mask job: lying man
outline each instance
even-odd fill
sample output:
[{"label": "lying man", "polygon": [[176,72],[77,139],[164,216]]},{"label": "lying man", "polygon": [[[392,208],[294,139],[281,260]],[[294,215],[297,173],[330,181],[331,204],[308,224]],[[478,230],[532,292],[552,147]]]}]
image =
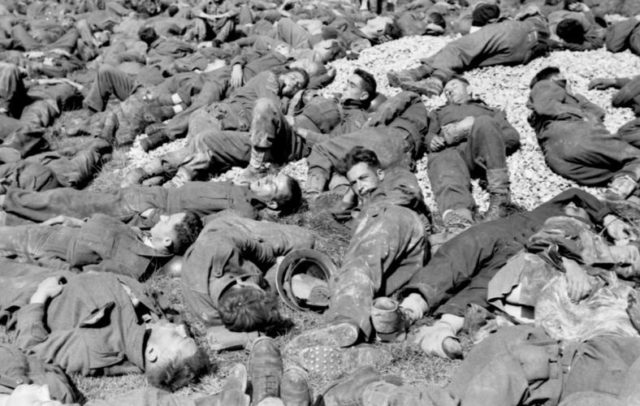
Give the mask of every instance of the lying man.
[{"label": "lying man", "polygon": [[2,289],[18,289],[22,294],[18,300],[8,304],[7,309],[20,308],[13,315],[16,331],[15,343],[22,350],[46,362],[58,365],[68,374],[79,373],[85,376],[106,375],[115,375],[144,372],[152,385],[172,391],[188,384],[207,372],[209,368],[209,359],[188,334],[184,325],[176,325],[162,318],[163,313],[156,301],[145,286],[128,277],[99,273],[63,277],[57,276],[46,277],[46,271],[40,283],[17,286],[8,278]]},{"label": "lying man", "polygon": [[[379,160],[373,151],[358,146],[351,150],[345,159],[346,175],[360,206],[360,212],[356,219],[355,230],[340,269],[330,282],[329,290],[330,302],[327,318],[333,322],[325,327],[306,332],[292,340],[286,349],[290,353],[312,347],[327,348],[317,356],[330,358],[337,347],[349,347],[362,339],[367,340],[373,337],[375,332],[371,322],[371,311],[374,298],[378,296],[390,296],[402,289],[419,271],[429,258],[428,240],[425,235],[425,229],[430,226],[427,210],[415,175],[402,168],[390,168],[383,171]],[[311,359],[303,366],[309,369],[318,368]],[[321,367],[332,368],[331,363],[318,362]]]},{"label": "lying man", "polygon": [[133,186],[105,192],[60,188],[42,192],[32,192],[16,189],[9,189],[5,195],[0,197],[0,208],[6,213],[4,225],[27,224],[33,222],[43,222],[59,215],[84,218],[99,213],[111,216],[129,224],[143,227],[155,224],[161,214],[173,214],[187,211],[191,211],[201,217],[217,212],[228,209],[250,218],[258,217],[265,208],[284,214],[295,211],[300,204],[302,192],[298,183],[294,178],[283,174],[275,176],[270,175],[246,185],[236,185],[230,182],[188,182],[179,188],[169,189],[158,186]]},{"label": "lying man", "polygon": [[581,95],[575,94],[568,88],[566,79],[557,67],[547,67],[537,73],[531,81],[528,106],[532,111],[528,121],[535,131],[546,161],[550,168],[560,175],[587,186],[597,186],[608,185],[606,197],[613,200],[624,200],[636,189],[640,174],[640,129],[636,126],[622,126],[616,134],[611,134],[603,124],[605,111]]},{"label": "lying man", "polygon": [[312,248],[316,239],[311,232],[298,226],[253,220],[240,217],[231,212],[222,212],[211,216],[199,237],[185,255],[182,270],[183,294],[186,308],[209,327],[223,325],[229,330],[238,332],[247,331],[276,331],[282,327],[283,318],[278,311],[278,298],[274,291],[269,289],[264,279],[264,274],[283,256],[295,249]]},{"label": "lying man", "polygon": [[537,57],[545,54],[548,50],[549,31],[547,22],[536,7],[529,7],[515,20],[510,20],[488,25],[473,33],[464,36],[448,44],[438,52],[428,58],[422,59],[420,67],[398,72],[389,72],[388,76],[390,85],[428,96],[441,94],[444,85],[456,73],[462,73],[473,68],[497,65],[510,65],[525,64]]},{"label": "lying man", "polygon": [[[263,72],[252,79],[244,86],[238,89],[227,99],[223,102],[217,102],[201,108],[191,114],[187,126],[181,128],[182,133],[189,131],[185,147],[176,150],[165,154],[141,168],[137,168],[132,173],[127,181],[127,185],[138,183],[147,178],[168,173],[175,174],[166,186],[179,186],[192,179],[203,164],[206,168],[211,160],[212,148],[198,135],[204,132],[245,132],[251,130],[253,112],[258,100],[264,98],[269,98],[280,107],[280,97],[291,97],[300,90],[304,89],[308,83],[308,76],[304,70],[294,69],[278,75],[270,71]],[[221,149],[215,148],[217,154],[223,154],[226,148]],[[232,137],[226,142],[231,144],[227,148],[234,148]]]},{"label": "lying man", "polygon": [[0,251],[4,257],[20,257],[30,262],[55,269],[74,269],[104,271],[127,275],[137,279],[147,277],[158,267],[175,255],[180,255],[194,242],[203,226],[200,219],[194,212],[183,212],[165,216],[161,215],[159,221],[146,233],[135,227],[127,225],[112,217],[101,214],[94,215],[85,221],[79,219],[61,216],[40,225],[5,226],[0,228]]},{"label": "lying man", "polygon": [[445,243],[439,248],[426,266],[415,273],[403,290],[402,295],[413,300],[414,305],[411,309],[411,318],[419,319],[428,312],[442,318],[432,326],[422,327],[417,336],[417,341],[425,351],[445,357],[461,356],[461,348],[455,336],[462,327],[463,317],[469,304],[476,304],[482,307],[487,307],[487,287],[489,282],[508,260],[523,249],[529,242],[529,238],[541,229],[549,217],[560,216],[578,216],[594,226],[601,226],[614,238],[624,238],[626,227],[620,222],[607,205],[588,193],[575,189],[569,189],[531,211],[513,214],[505,218],[473,226]]},{"label": "lying man", "polygon": [[469,82],[462,77],[455,77],[446,84],[444,90],[447,100],[447,104],[431,112],[428,131],[425,142],[429,148],[428,169],[430,183],[444,223],[446,227],[455,226],[465,227],[472,224],[475,202],[471,193],[471,176],[481,176],[486,178],[490,199],[490,207],[485,215],[486,219],[494,219],[504,216],[505,209],[510,203],[509,175],[505,156],[519,148],[519,134],[507,120],[503,111],[489,107],[480,100],[473,100],[468,89]]}]

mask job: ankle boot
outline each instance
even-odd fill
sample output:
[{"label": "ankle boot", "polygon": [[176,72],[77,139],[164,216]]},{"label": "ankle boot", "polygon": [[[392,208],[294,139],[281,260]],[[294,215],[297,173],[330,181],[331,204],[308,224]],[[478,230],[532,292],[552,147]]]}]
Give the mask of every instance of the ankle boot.
[{"label": "ankle boot", "polygon": [[488,186],[487,186],[490,196],[490,204],[488,209],[483,218],[487,221],[495,220],[499,218],[504,217],[508,214],[507,209],[511,202],[509,183],[509,176],[507,168],[500,168],[498,169],[491,169],[487,170],[487,178]]}]

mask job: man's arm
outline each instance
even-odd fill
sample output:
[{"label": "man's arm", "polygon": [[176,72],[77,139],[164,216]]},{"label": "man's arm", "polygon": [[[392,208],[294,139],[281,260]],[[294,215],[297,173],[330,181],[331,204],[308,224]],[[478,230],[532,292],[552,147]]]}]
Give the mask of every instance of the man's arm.
[{"label": "man's arm", "polygon": [[634,18],[629,18],[629,19],[612,24],[607,30],[605,38],[606,49],[611,52],[621,52],[628,48],[628,39],[634,29],[640,22]]},{"label": "man's arm", "polygon": [[38,344],[45,342],[49,335],[48,331],[44,323],[45,309],[46,303],[52,298],[60,294],[66,281],[63,277],[49,277],[42,281],[30,299],[29,304],[20,309],[17,314],[17,330],[16,343],[20,349],[27,350]]},{"label": "man's arm", "polygon": [[553,120],[560,119],[575,118],[582,119],[586,116],[579,107],[563,103],[568,91],[549,80],[545,80],[536,84],[531,90],[527,106],[534,111],[537,115],[546,117]]},{"label": "man's arm", "polygon": [[630,107],[635,103],[634,99],[640,95],[640,76],[635,76],[637,77],[625,79],[625,78],[616,79],[616,85],[622,85],[619,91],[613,96],[612,101],[612,105],[615,107]]}]

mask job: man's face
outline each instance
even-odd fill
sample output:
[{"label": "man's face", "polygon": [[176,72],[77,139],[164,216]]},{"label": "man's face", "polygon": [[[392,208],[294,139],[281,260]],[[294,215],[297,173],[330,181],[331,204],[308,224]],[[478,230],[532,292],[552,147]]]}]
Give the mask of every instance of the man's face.
[{"label": "man's face", "polygon": [[145,352],[148,362],[161,364],[178,359],[184,359],[194,355],[198,349],[194,339],[189,334],[185,325],[171,323],[165,320],[162,320],[158,322],[150,325],[151,331]]},{"label": "man's face", "polygon": [[330,61],[331,57],[333,54],[333,50],[334,44],[337,40],[331,39],[329,40],[324,40],[319,42],[313,46],[314,61],[319,63],[324,64]]},{"label": "man's face", "polygon": [[562,71],[551,76],[549,79],[550,80],[554,82],[560,86],[564,88],[568,88],[568,82]]},{"label": "man's face", "polygon": [[288,186],[288,179],[286,175],[282,174],[276,175],[269,175],[254,181],[249,186],[250,190],[261,200],[265,202],[279,202],[287,199],[291,193]]},{"label": "man's face", "polygon": [[364,101],[369,97],[368,93],[363,89],[364,81],[360,76],[356,74],[352,74],[348,79],[346,88],[343,93],[342,98],[344,101],[349,100]]},{"label": "man's face", "polygon": [[393,22],[392,18],[379,16],[372,19],[368,20],[365,26],[361,28],[362,33],[370,39],[377,39],[383,36],[386,32],[388,28]]},{"label": "man's face", "polygon": [[448,82],[445,86],[444,91],[445,96],[450,104],[463,104],[467,102],[470,98],[468,90],[468,85],[461,80],[453,79]]},{"label": "man's face", "polygon": [[283,86],[282,91],[282,95],[288,97],[292,97],[298,91],[302,89],[302,84],[304,83],[304,79],[301,73],[297,72],[289,72],[282,75],[282,80]]},{"label": "man's face", "polygon": [[364,162],[360,162],[349,169],[347,173],[347,178],[354,192],[361,198],[366,197],[378,187],[383,178],[383,172],[379,169],[372,168],[370,165]]},{"label": "man's face", "polygon": [[177,238],[177,234],[175,229],[176,225],[183,221],[186,213],[178,213],[170,215],[161,215],[159,221],[150,229],[151,241],[154,247],[158,249],[170,247]]}]

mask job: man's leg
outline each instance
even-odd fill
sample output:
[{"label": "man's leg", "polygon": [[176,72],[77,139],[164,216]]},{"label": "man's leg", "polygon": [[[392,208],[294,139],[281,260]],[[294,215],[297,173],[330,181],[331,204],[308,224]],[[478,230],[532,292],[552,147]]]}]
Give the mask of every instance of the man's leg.
[{"label": "man's leg", "polygon": [[134,79],[128,74],[110,66],[102,66],[97,70],[96,79],[85,98],[84,102],[87,107],[98,112],[103,111],[106,107],[109,98],[112,94],[122,101],[129,97],[137,87]]},{"label": "man's leg", "polygon": [[0,165],[0,176],[3,186],[20,189],[34,191],[47,190],[57,188],[61,186],[52,170],[41,164],[27,161],[29,160],[21,160],[21,161]]},{"label": "man's leg", "polygon": [[253,176],[264,170],[266,162],[284,163],[290,160],[302,157],[303,142],[294,132],[282,113],[278,102],[267,98],[260,98],[256,103],[253,111],[253,115],[250,132],[251,136],[251,157],[248,176]]},{"label": "man's leg", "polygon": [[163,157],[169,165],[178,167],[178,171],[172,181],[178,186],[207,172],[212,169],[217,173],[233,166],[245,166],[249,161],[251,154],[250,136],[247,132],[231,131],[204,131],[192,136],[184,148],[176,154],[168,153]]},{"label": "man's leg", "polygon": [[[501,220],[475,225],[443,244],[433,256],[427,265],[419,270],[412,278],[404,289],[405,293],[416,292],[421,294],[428,304],[429,309],[432,313],[459,288],[470,281],[486,267],[498,269],[504,264],[509,256],[522,248],[521,244],[514,241],[513,233],[518,231],[517,224]],[[464,315],[466,305],[454,311],[450,308],[448,312],[457,315]]]},{"label": "man's leg", "polygon": [[485,215],[485,220],[494,220],[505,215],[505,210],[511,201],[509,176],[506,159],[506,145],[498,122],[490,116],[481,116],[475,118],[469,137],[463,148],[463,153],[469,169],[473,172],[485,172],[487,181],[487,186],[490,196],[490,205]]},{"label": "man's leg", "polygon": [[422,266],[427,255],[424,229],[417,215],[409,209],[396,206],[375,206],[363,213],[366,217],[361,220],[348,248],[341,269],[331,282],[330,315],[339,320],[348,320],[356,324],[367,338],[373,333],[370,321],[371,306],[376,295],[389,295],[409,281]]},{"label": "man's leg", "polygon": [[472,213],[475,207],[475,203],[471,191],[471,178],[468,166],[459,151],[454,148],[447,148],[447,149],[429,154],[427,171],[430,181],[432,190],[441,215],[446,226],[453,225],[458,218],[467,220],[470,225],[472,222]]},{"label": "man's leg", "polygon": [[103,163],[103,156],[111,152],[111,145],[103,139],[97,138],[90,145],[85,145],[83,149],[76,152],[72,158],[61,157],[50,161],[47,165],[53,170],[60,183],[66,187],[82,188],[91,180]]}]

